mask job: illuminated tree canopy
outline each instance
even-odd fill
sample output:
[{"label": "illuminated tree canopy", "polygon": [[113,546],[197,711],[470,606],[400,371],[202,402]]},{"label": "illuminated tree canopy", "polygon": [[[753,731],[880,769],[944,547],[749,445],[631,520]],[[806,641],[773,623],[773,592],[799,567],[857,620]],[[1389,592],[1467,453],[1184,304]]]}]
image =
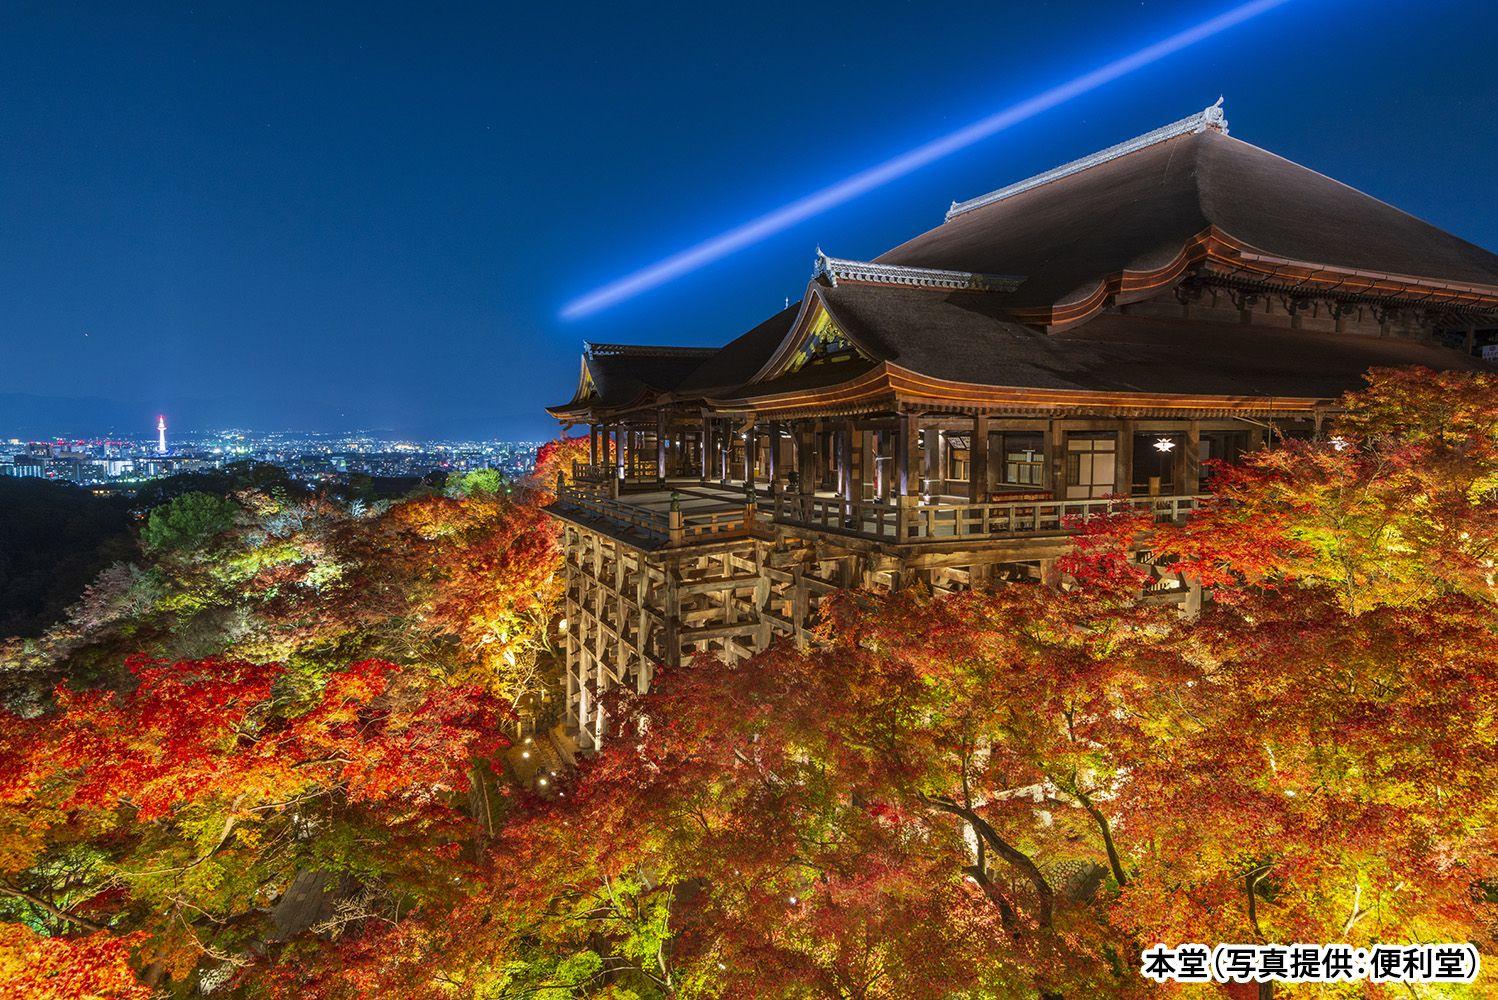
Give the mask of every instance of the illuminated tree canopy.
[{"label": "illuminated tree canopy", "polygon": [[[249,495],[210,549],[162,548],[148,564],[111,570],[47,640],[7,652],[13,709],[0,728],[0,971],[42,995],[320,998],[725,997],[823,998],[1157,996],[1162,990],[1138,976],[1138,954],[1157,942],[1470,942],[1498,954],[1498,612],[1498,383],[1492,376],[1375,371],[1320,441],[1282,442],[1214,475],[1215,501],[1182,527],[1129,515],[1088,521],[1050,581],[952,593],[844,591],[825,605],[815,644],[784,643],[731,666],[705,657],[656,677],[650,693],[615,696],[616,740],[540,798],[505,778],[516,716],[542,719],[554,663],[557,554],[537,484],[486,484],[361,511]],[[1204,584],[1210,597],[1197,613],[1140,599],[1140,547]],[[291,887],[316,879],[325,907],[306,922],[287,920]],[[576,444],[543,453],[539,485],[567,467]],[[1291,996],[1348,996],[1344,987],[1303,985]]]}]

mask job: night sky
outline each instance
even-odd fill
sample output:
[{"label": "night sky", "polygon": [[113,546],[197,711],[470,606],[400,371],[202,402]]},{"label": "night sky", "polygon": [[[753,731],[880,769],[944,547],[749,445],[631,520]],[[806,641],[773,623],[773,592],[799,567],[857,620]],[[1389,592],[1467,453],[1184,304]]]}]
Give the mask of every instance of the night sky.
[{"label": "night sky", "polygon": [[141,5],[4,3],[0,20],[0,394],[97,398],[62,406],[81,424],[119,400],[142,428],[56,427],[56,432],[148,430],[157,410],[272,429],[384,428],[403,433],[530,437],[556,432],[541,408],[571,396],[581,340],[720,344],[801,295],[818,243],[833,255],[866,259],[939,222],[951,200],[967,198],[1197,111],[1223,93],[1232,134],[1335,177],[1480,244],[1497,249],[1498,3],[1298,0],[662,288],[583,320],[560,320],[561,306],[582,293],[819,187],[1233,6],[1232,2],[760,3],[748,4],[274,4]]}]

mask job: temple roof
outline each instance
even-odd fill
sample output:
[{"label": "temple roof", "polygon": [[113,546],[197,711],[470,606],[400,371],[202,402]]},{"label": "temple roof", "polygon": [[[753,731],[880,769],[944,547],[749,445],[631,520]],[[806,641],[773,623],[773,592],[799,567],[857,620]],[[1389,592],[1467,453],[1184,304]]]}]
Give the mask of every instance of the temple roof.
[{"label": "temple roof", "polygon": [[[1469,355],[1414,340],[1120,314],[1107,308],[1159,295],[1194,267],[1224,280],[1309,295],[1464,310],[1478,319],[1498,313],[1498,256],[1330,178],[1229,136],[1219,103],[1196,115],[952,207],[944,223],[868,262],[826,256],[820,250],[806,296],[715,351],[590,345],[578,394],[557,416],[666,400],[739,406],[761,397],[823,389],[841,378],[865,387],[886,376],[1007,389],[1325,399],[1360,386],[1368,367],[1420,364],[1443,369],[1488,367]],[[841,337],[839,364],[806,366],[809,351],[825,351],[829,325]]]},{"label": "temple roof", "polygon": [[1213,130],[1225,135],[1229,133],[1222,105],[1224,98],[1220,97],[1215,104],[1193,115],[1116,144],[983,195],[960,202],[954,201],[946,214],[946,220],[1040,186],[1053,182],[1176,136]]},{"label": "temple roof", "polygon": [[1203,234],[1214,231],[1251,255],[1360,271],[1498,288],[1498,256],[1344,184],[1233,137],[1215,127],[1178,129],[1192,118],[1158,131],[1165,138],[1127,143],[1062,168],[956,206],[946,222],[876,258],[876,263],[1027,276],[1006,302],[1013,311],[1083,301],[1116,275],[1166,269]]},{"label": "temple roof", "polygon": [[1433,344],[1407,339],[1332,334],[1286,328],[1109,313],[1068,330],[1049,334],[1002,318],[992,297],[976,293],[931,294],[907,289],[862,285],[824,289],[821,293],[836,324],[878,359],[938,380],[982,385],[1070,390],[1330,398],[1364,386],[1363,373],[1373,366],[1423,365],[1440,369],[1477,369],[1482,361]]},{"label": "temple roof", "polygon": [[653,394],[672,390],[688,375],[720,351],[715,348],[701,348],[588,343],[584,354],[578,387],[571,402],[547,408],[553,415],[561,416],[594,408],[615,408],[631,405]]},{"label": "temple roof", "polygon": [[707,395],[719,390],[739,386],[753,376],[781,344],[801,312],[803,303],[798,301],[731,341],[680,382],[676,388],[679,395],[694,394]]}]

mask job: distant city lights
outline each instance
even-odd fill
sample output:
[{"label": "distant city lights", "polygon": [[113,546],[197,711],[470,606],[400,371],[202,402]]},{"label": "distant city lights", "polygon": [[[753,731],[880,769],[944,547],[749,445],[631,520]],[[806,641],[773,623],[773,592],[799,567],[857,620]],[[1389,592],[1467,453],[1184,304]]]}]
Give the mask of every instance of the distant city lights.
[{"label": "distant city lights", "polygon": [[419,478],[433,472],[461,473],[491,467],[514,479],[530,473],[540,442],[495,440],[453,441],[389,440],[366,431],[337,434],[282,432],[257,433],[240,429],[178,434],[169,449],[165,440],[166,420],[163,414],[156,419],[153,434],[132,439],[109,436],[90,438],[31,438],[0,433],[0,477],[57,480],[94,488],[102,487],[130,491],[146,481],[176,474],[211,472],[242,461],[282,467],[292,479],[311,485],[345,483],[355,474],[386,478]]}]

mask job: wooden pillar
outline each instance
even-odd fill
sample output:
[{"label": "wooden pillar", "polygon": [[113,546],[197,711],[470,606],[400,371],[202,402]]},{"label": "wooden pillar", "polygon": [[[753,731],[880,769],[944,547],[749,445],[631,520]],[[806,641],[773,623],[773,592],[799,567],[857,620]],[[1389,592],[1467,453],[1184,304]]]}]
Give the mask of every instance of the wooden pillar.
[{"label": "wooden pillar", "polygon": [[1192,420],[1187,423],[1182,459],[1182,475],[1179,481],[1178,493],[1185,495],[1193,495],[1200,491],[1200,451],[1201,429],[1199,420]]},{"label": "wooden pillar", "polygon": [[853,467],[854,426],[852,420],[845,420],[840,423],[837,433],[838,443],[840,493],[845,500],[851,503],[857,501],[859,490]]},{"label": "wooden pillar", "polygon": [[918,470],[912,467],[917,446],[919,417],[913,413],[902,413],[897,416],[892,460],[893,466],[895,501],[902,505],[912,505],[919,492],[919,481]]},{"label": "wooden pillar", "polygon": [[[1185,479],[1187,463],[1186,449],[1182,434],[1169,435],[1169,440],[1175,443],[1175,447],[1168,452],[1166,457],[1170,470],[1170,494],[1178,494],[1182,492]],[[1162,476],[1160,493],[1165,493],[1164,480]]]},{"label": "wooden pillar", "polygon": [[744,452],[743,471],[743,479],[746,484],[752,485],[755,481],[757,436],[755,428],[752,423],[742,436]]},{"label": "wooden pillar", "polygon": [[796,447],[797,467],[800,493],[809,495],[815,492],[819,474],[816,456],[816,426],[814,422],[803,421],[792,425]]},{"label": "wooden pillar", "polygon": [[636,659],[636,692],[643,695],[648,692],[652,678],[652,663],[648,652],[650,619],[648,610],[649,590],[649,574],[643,556],[640,556],[637,566],[635,608],[637,617],[635,642],[637,654]]},{"label": "wooden pillar", "polygon": [[705,485],[710,479],[712,448],[712,438],[711,419],[705,411],[702,417],[700,448],[700,480]]},{"label": "wooden pillar", "polygon": [[590,464],[595,466],[599,463],[598,446],[598,426],[594,423],[590,422],[589,427],[589,460]]},{"label": "wooden pillar", "polygon": [[663,661],[667,667],[678,667],[681,661],[681,644],[679,636],[681,627],[679,590],[680,570],[675,564],[669,564],[664,568],[665,580],[662,590],[662,610],[664,618],[663,637]]},{"label": "wooden pillar", "polygon": [[801,459],[803,448],[800,432],[797,423],[793,421],[784,425],[787,439],[787,476],[788,480],[791,474],[795,474],[796,478],[800,479]]},{"label": "wooden pillar", "polygon": [[730,421],[719,421],[717,477],[721,482],[726,483],[730,480],[731,465],[732,429]]},{"label": "wooden pillar", "polygon": [[1199,580],[1188,578],[1186,582],[1188,588],[1186,599],[1182,607],[1183,614],[1193,617],[1201,611],[1203,596],[1202,586]]},{"label": "wooden pillar", "polygon": [[1116,449],[1116,464],[1114,492],[1127,497],[1132,491],[1133,465],[1133,454],[1135,427],[1135,420],[1121,420],[1119,425]]},{"label": "wooden pillar", "polygon": [[988,431],[989,419],[986,414],[978,414],[973,419],[973,425],[970,443],[970,490],[971,502],[977,503],[985,502],[988,498]]},{"label": "wooden pillar", "polygon": [[658,480],[664,483],[667,473],[667,448],[666,439],[667,429],[666,412],[664,408],[657,411],[656,452],[656,472]]},{"label": "wooden pillar", "polygon": [[624,475],[625,467],[624,440],[623,442],[624,429],[622,424],[614,423],[612,427],[613,445],[612,472],[610,479],[610,491],[612,496],[617,496]]},{"label": "wooden pillar", "polygon": [[1047,463],[1047,473],[1050,478],[1053,499],[1062,500],[1066,499],[1066,473],[1065,432],[1061,429],[1060,422],[1053,418],[1047,421],[1043,442]]},{"label": "wooden pillar", "polygon": [[838,446],[833,422],[825,420],[816,420],[814,424],[814,429],[812,438],[814,454],[816,458],[816,488],[821,489],[824,485],[834,491],[838,491],[839,483],[836,473]]},{"label": "wooden pillar", "polygon": [[781,439],[781,425],[773,421],[769,426],[768,436],[769,440],[767,464],[767,478],[773,491],[778,479],[779,467],[779,455]]},{"label": "wooden pillar", "polygon": [[843,425],[839,422],[830,433],[830,454],[834,475],[834,489],[839,497],[846,497],[851,489],[848,485],[848,463],[846,457],[845,442]]},{"label": "wooden pillar", "polygon": [[792,566],[791,617],[795,641],[798,648],[805,650],[809,644],[806,628],[807,621],[810,616],[810,602],[808,589],[805,583],[805,564],[799,561]]},{"label": "wooden pillar", "polygon": [[942,434],[938,427],[931,425],[926,428],[922,454],[923,474],[923,486],[934,497],[944,492],[941,484],[942,468]]}]

